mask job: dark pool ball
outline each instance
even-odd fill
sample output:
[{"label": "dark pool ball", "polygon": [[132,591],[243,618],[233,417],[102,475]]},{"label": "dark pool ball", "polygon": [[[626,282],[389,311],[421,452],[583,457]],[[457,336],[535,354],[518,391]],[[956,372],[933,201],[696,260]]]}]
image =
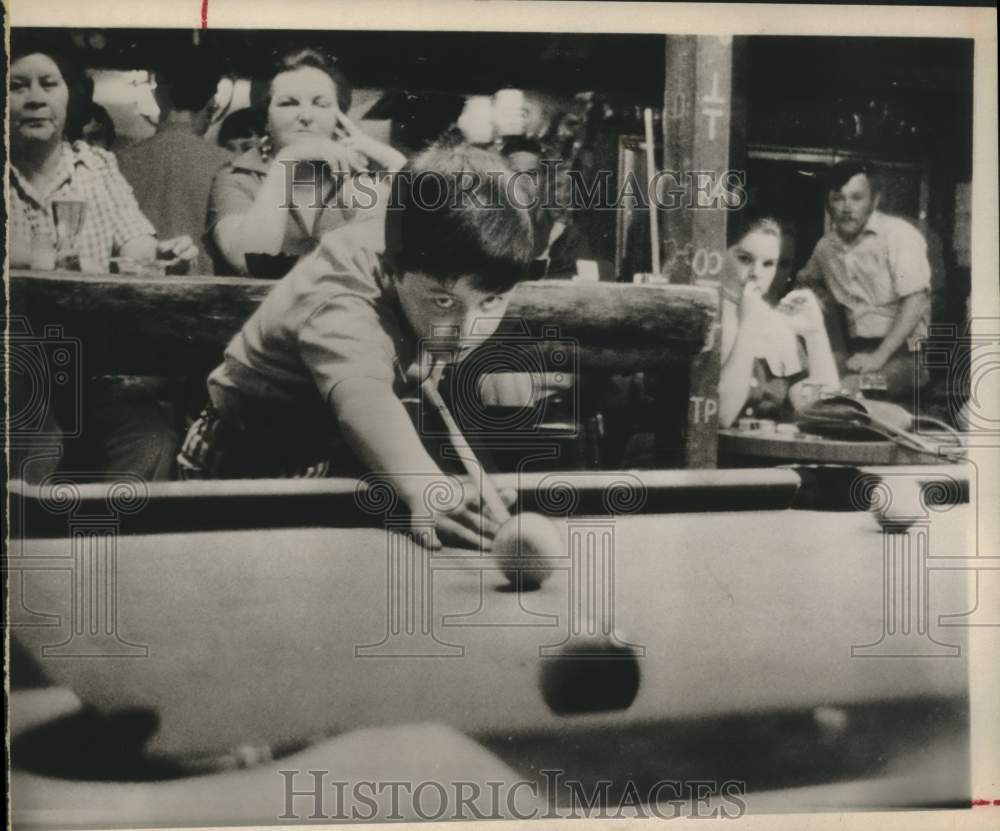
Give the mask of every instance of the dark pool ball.
[{"label": "dark pool ball", "polygon": [[547,558],[563,556],[565,544],[563,536],[556,525],[547,517],[534,513],[521,513],[510,518],[499,528],[492,545],[492,553],[501,563],[503,573],[512,585],[528,589],[538,588],[552,574],[552,567]]},{"label": "dark pool ball", "polygon": [[574,639],[562,647],[557,655],[544,657],[541,662],[541,687],[544,700],[551,710],[558,715],[575,715],[628,709],[636,698],[640,685],[639,649],[609,637],[588,637]]}]

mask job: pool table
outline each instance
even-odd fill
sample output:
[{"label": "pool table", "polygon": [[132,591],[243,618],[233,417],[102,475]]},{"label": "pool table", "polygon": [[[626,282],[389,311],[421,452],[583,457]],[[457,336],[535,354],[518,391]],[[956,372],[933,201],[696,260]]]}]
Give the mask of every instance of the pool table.
[{"label": "pool table", "polygon": [[[148,484],[120,480],[77,485],[55,479],[37,486],[12,483],[10,571],[12,635],[49,684],[72,690],[125,758],[108,778],[187,776],[243,759],[279,759],[357,730],[438,723],[496,755],[518,775],[553,767],[597,779],[724,773],[763,789],[873,776],[896,759],[946,735],[963,759],[969,688],[964,629],[941,625],[973,607],[965,572],[941,567],[943,557],[973,554],[973,520],[964,465],[919,468],[810,470],[799,469],[516,474],[497,476],[499,486],[518,489],[518,509],[549,514],[566,542],[549,560],[553,573],[537,590],[511,585],[489,552],[450,549],[428,552],[397,532],[393,498],[377,480]],[[907,526],[886,533],[862,506],[908,482],[919,481],[924,495]],[[967,771],[960,764],[939,801],[916,789],[911,799],[951,804],[966,795]],[[26,740],[21,759],[40,758]]]}]

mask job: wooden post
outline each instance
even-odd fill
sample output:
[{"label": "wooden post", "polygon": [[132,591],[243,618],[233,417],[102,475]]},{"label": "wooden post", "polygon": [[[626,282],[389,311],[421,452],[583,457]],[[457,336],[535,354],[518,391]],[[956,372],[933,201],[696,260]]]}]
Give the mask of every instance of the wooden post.
[{"label": "wooden post", "polygon": [[[684,184],[682,177],[684,172],[696,169],[694,161],[695,141],[695,114],[697,37],[667,35],[666,40],[666,57],[663,117],[663,168],[676,176],[678,189]],[[686,208],[660,212],[664,250],[663,268],[671,283],[690,283],[690,272],[682,252],[689,249],[693,234],[693,213]]]},{"label": "wooden post", "polygon": [[665,153],[664,168],[672,173],[673,183],[687,191],[684,207],[661,212],[666,263],[672,282],[718,284],[721,278],[723,258],[727,247],[726,232],[729,209],[734,208],[733,179],[729,177],[733,47],[730,37],[667,36],[666,71],[663,127]]},{"label": "wooden post", "polygon": [[[684,207],[661,212],[664,228],[664,271],[672,282],[720,287],[727,247],[727,218],[735,200],[733,174],[729,172],[732,95],[733,46],[731,37],[667,36],[664,111],[664,166],[678,186],[687,193]],[[703,352],[692,364],[689,391],[688,429],[685,438],[686,463],[690,467],[715,466],[717,450],[719,355],[718,332]]]}]

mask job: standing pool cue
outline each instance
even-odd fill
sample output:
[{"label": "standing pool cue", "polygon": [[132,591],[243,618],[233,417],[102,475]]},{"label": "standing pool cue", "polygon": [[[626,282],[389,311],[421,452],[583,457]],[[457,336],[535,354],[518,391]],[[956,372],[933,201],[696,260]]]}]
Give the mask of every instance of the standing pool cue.
[{"label": "standing pool cue", "polygon": [[450,440],[472,482],[479,480],[481,497],[501,525],[512,517],[490,477],[450,413],[438,390],[438,384],[445,365],[437,360],[429,376],[422,384],[424,393],[440,415],[448,431]]},{"label": "standing pool cue", "polygon": [[647,196],[649,207],[649,212],[652,258],[652,269],[655,277],[660,277],[660,250],[658,220],[653,183],[656,170],[655,161],[655,149],[653,127],[652,108],[644,108],[645,139],[647,168]]}]

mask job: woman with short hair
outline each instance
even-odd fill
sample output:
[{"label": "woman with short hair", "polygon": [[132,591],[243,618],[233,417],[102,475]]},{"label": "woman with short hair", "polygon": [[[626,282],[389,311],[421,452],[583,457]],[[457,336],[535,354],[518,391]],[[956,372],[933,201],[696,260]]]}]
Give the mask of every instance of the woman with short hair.
[{"label": "woman with short hair", "polygon": [[59,200],[84,201],[87,206],[78,240],[79,267],[82,271],[107,273],[112,256],[142,261],[164,259],[173,261],[174,270],[185,270],[197,256],[197,249],[188,236],[159,241],[154,228],[141,211],[131,189],[120,172],[113,152],[66,138],[67,124],[82,125],[89,102],[85,97],[83,76],[68,57],[33,39],[19,37],[12,33],[9,108],[10,144],[10,235],[13,266],[32,266],[32,244],[45,237],[54,242],[56,232],[51,204]]},{"label": "woman with short hair", "polygon": [[222,168],[215,177],[209,201],[208,234],[215,247],[218,273],[248,273],[247,254],[287,255],[291,260],[311,251],[324,233],[350,222],[367,208],[376,208],[386,193],[384,184],[352,177],[378,170],[397,172],[407,161],[401,153],[362,132],[345,114],[351,99],[351,86],[333,59],[318,49],[298,48],[281,54],[271,76],[266,103],[266,135],[261,142]]}]

